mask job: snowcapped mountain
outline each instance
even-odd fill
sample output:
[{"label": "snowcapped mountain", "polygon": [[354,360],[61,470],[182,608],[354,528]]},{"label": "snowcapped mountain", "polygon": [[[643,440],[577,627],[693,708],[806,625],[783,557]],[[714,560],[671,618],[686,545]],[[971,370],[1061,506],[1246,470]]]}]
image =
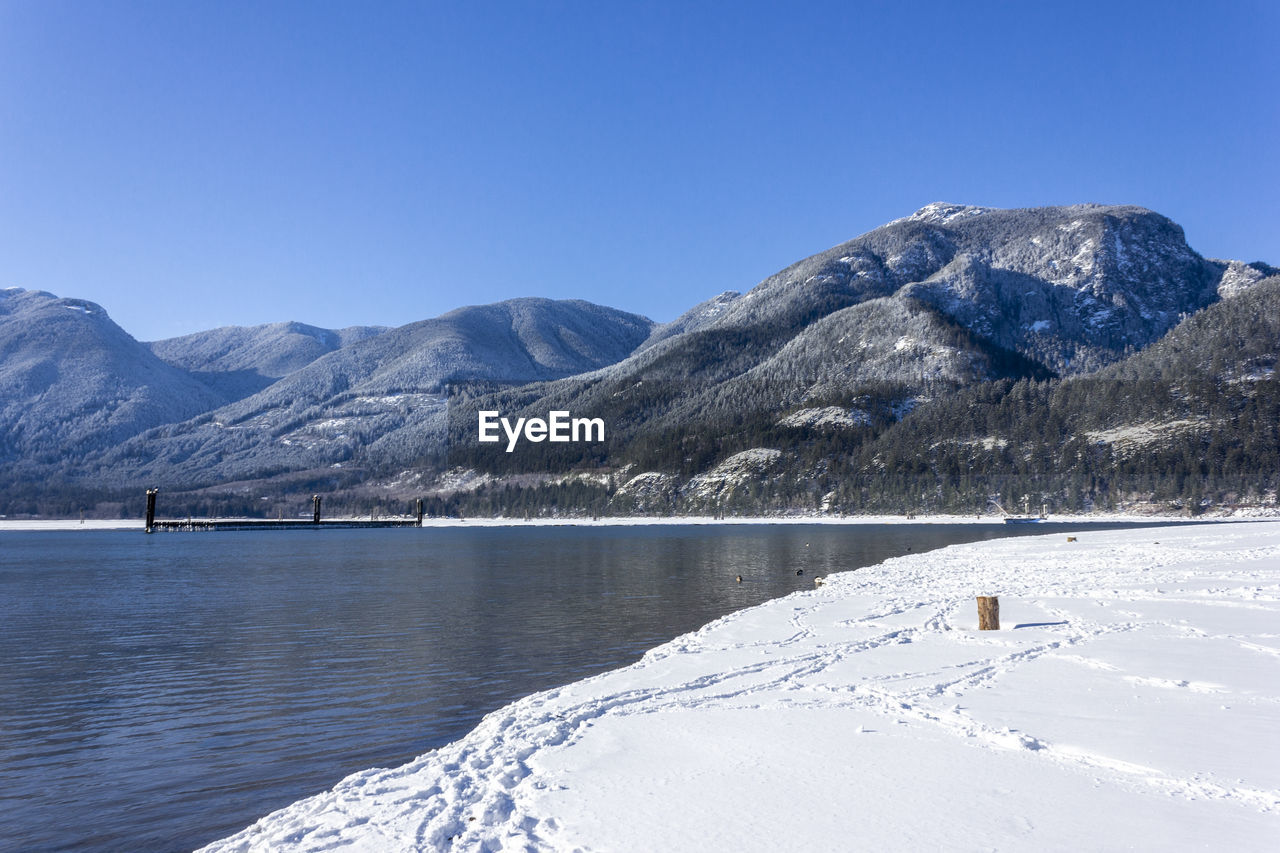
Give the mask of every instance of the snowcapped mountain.
[{"label": "snowcapped mountain", "polygon": [[12,288],[0,290],[0,463],[75,460],[84,454],[113,445],[154,426],[183,420],[226,402],[224,398],[181,369],[165,363],[116,325],[99,305],[84,300],[60,298],[46,292]]},{"label": "snowcapped mountain", "polygon": [[[1240,282],[1265,269],[1205,260],[1187,246],[1181,227],[1142,207],[1092,205],[1006,210],[937,203],[782,270],[743,295],[727,292],[662,327],[633,355],[593,374],[550,384],[526,411],[551,405],[607,418],[621,439],[643,433],[722,429],[722,424],[798,407],[818,407],[876,391],[891,406],[988,379],[1080,374],[1099,368],[1159,339],[1180,320],[1220,298],[1217,291],[1229,272]],[[482,403],[505,410],[530,395],[505,395]],[[459,435],[471,414],[458,409]]]},{"label": "snowcapped mountain", "polygon": [[682,334],[697,331],[715,324],[728,308],[742,296],[738,291],[725,291],[717,296],[693,307],[674,320],[654,327],[650,336],[639,349],[645,349],[669,338]]},{"label": "snowcapped mountain", "polygon": [[578,300],[560,301],[525,297],[491,305],[467,307],[368,337],[319,357],[256,394],[190,420],[155,430],[95,460],[100,475],[121,481],[142,476],[169,483],[206,484],[263,476],[284,471],[339,467],[354,461],[380,463],[396,460],[406,464],[443,448],[448,385],[463,382],[514,384],[557,378],[594,369],[626,356],[648,336],[653,324],[646,318]]},{"label": "snowcapped mountain", "polygon": [[260,391],[280,378],[309,364],[321,356],[386,331],[386,327],[356,326],[335,330],[320,328],[296,322],[284,322],[247,327],[230,326],[142,344],[163,361],[187,371],[222,394],[228,401],[240,399]]},{"label": "snowcapped mountain", "polygon": [[951,320],[995,344],[1020,353],[1059,373],[1081,373],[1120,358],[1127,348],[1141,348],[1156,339],[1187,315],[1214,301],[1227,265],[1205,260],[1187,246],[1182,229],[1165,217],[1139,207],[1090,205],[1009,210],[936,203],[853,240],[806,259],[765,280],[716,319],[717,326],[748,326],[844,307],[878,297],[908,298],[933,306]]},{"label": "snowcapped mountain", "polygon": [[[1083,448],[1114,435],[1169,433],[1160,424],[1217,424],[1221,435],[1241,435],[1242,414],[1268,411],[1277,349],[1272,327],[1249,318],[1274,306],[1277,270],[1266,263],[1205,259],[1188,246],[1181,228],[1160,214],[1134,206],[1081,205],[1013,210],[935,203],[771,275],[745,294],[727,290],[664,324],[587,302],[526,299],[466,308],[399,328],[326,330],[295,323],[219,329],[146,345],[135,342],[92,304],[14,290],[0,292],[0,475],[24,483],[44,476],[95,488],[214,488],[273,480],[281,491],[331,477],[429,484],[445,465],[479,481],[599,467],[626,472],[646,489],[615,483],[636,505],[699,509],[687,501],[728,501],[748,485],[759,510],[762,488],[792,489],[779,505],[866,506],[876,490],[850,482],[919,475],[973,477],[976,470],[1029,471],[1031,456],[1010,449],[1031,440],[1030,423],[1047,435],[1037,452],[1076,472],[1075,496],[1107,486]],[[606,421],[608,440],[603,446],[528,445],[512,455],[474,441],[478,408],[538,418],[555,408]],[[757,484],[707,485],[734,460],[769,460]],[[1140,408],[1116,388],[1133,386],[1150,392]],[[1117,417],[1091,409],[1089,400],[1107,400]],[[1264,446],[1265,430],[1253,430],[1250,447]]]},{"label": "snowcapped mountain", "polygon": [[[1161,510],[1195,514],[1219,505],[1274,508],[1280,481],[1280,387],[1275,371],[1280,352],[1280,276],[1270,276],[1184,320],[1159,341],[1097,372],[1049,382],[973,385],[932,401],[873,437],[854,453],[859,459],[848,468],[865,472],[884,460],[900,460],[902,469],[883,478],[875,498],[890,506],[920,501],[922,482],[937,490],[932,498],[981,509],[981,494],[1032,495],[1032,502],[1080,509],[1158,504]],[[855,475],[832,485],[833,504],[868,503]]]}]

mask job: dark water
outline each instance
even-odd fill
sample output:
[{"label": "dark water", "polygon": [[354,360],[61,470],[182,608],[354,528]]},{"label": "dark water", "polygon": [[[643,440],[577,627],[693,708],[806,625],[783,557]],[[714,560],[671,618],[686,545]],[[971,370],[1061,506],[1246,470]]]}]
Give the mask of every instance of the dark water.
[{"label": "dark water", "polygon": [[871,565],[891,556],[965,541],[1068,529],[1058,525],[971,525],[745,526],[561,527],[188,533],[92,532],[0,533],[0,850],[185,850],[216,839],[363,768],[395,765],[466,734],[484,714],[528,693],[635,661],[643,651],[729,612],[812,585],[813,576]]}]

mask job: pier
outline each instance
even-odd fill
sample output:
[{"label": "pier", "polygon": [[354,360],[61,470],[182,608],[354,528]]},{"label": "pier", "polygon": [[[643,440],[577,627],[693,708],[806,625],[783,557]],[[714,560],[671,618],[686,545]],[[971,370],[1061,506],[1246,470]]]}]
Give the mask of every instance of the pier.
[{"label": "pier", "polygon": [[416,516],[405,516],[383,519],[321,519],[321,495],[313,495],[313,511],[311,519],[207,519],[159,520],[155,519],[156,499],[159,489],[148,489],[145,530],[148,534],[158,531],[243,531],[321,529],[350,529],[405,528],[421,527],[424,515],[423,501],[419,498],[415,503]]},{"label": "pier", "polygon": [[154,521],[148,532],[163,531],[260,530],[341,529],[370,528],[393,528],[420,527],[422,523],[412,518],[363,520],[351,519],[334,519],[315,522],[304,520],[213,519],[163,520]]}]

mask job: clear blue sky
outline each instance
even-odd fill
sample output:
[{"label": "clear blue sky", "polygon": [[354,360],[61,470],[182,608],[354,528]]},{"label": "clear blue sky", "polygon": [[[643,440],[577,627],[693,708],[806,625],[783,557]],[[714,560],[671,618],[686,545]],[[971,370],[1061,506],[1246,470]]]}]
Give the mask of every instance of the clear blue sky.
[{"label": "clear blue sky", "polygon": [[744,290],[790,263],[938,200],[1008,207],[1089,202],[1144,204],[1182,223],[1192,246],[1205,255],[1280,262],[1280,2],[871,3],[653,2],[130,2],[106,0],[0,0],[0,283],[99,301],[130,332],[143,341],[218,326],[294,319],[319,325],[402,324],[464,305],[527,295],[585,298],[665,320],[725,289]]}]

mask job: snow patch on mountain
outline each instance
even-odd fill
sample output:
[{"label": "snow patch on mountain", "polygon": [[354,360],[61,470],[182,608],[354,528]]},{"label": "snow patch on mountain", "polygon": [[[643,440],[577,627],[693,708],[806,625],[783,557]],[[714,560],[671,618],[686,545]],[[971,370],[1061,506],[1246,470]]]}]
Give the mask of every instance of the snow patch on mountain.
[{"label": "snow patch on mountain", "polygon": [[1159,423],[1152,422],[1126,425],[1102,430],[1085,431],[1084,436],[1091,443],[1111,446],[1117,453],[1124,454],[1136,452],[1147,446],[1160,443],[1167,440],[1171,435],[1207,428],[1208,422],[1203,419],[1180,419]]},{"label": "snow patch on mountain", "polygon": [[1213,262],[1225,265],[1217,290],[1219,295],[1223,298],[1230,298],[1246,290],[1271,275],[1275,275],[1275,270],[1263,264],[1248,264],[1233,260]]},{"label": "snow patch on mountain", "polygon": [[982,215],[988,213],[990,209],[976,206],[941,202],[936,202],[924,206],[909,216],[894,222],[910,221],[945,224]]},{"label": "snow patch on mountain", "polygon": [[730,456],[705,473],[694,477],[685,484],[683,491],[686,495],[704,500],[718,500],[730,497],[735,490],[759,479],[777,466],[783,455],[780,450],[767,448],[752,448]]},{"label": "snow patch on mountain", "polygon": [[779,420],[778,425],[786,427],[801,428],[851,428],[871,425],[871,417],[863,411],[833,406],[817,408],[803,408],[789,414]]},{"label": "snow patch on mountain", "polygon": [[671,322],[654,326],[648,338],[635,351],[641,352],[661,342],[680,335],[698,331],[714,324],[724,316],[730,306],[742,298],[742,294],[736,291],[725,291],[714,297],[696,305]]},{"label": "snow patch on mountain", "polygon": [[641,473],[629,479],[618,488],[615,498],[632,504],[637,511],[642,513],[661,508],[668,503],[675,491],[676,485],[676,476],[666,473],[650,471]]},{"label": "snow patch on mountain", "polygon": [[947,439],[932,443],[930,449],[946,445],[969,447],[989,452],[995,450],[1002,450],[1008,447],[1009,441],[1003,437],[993,436],[958,439]]},{"label": "snow patch on mountain", "polygon": [[494,481],[493,477],[486,473],[481,473],[474,470],[455,467],[444,472],[437,478],[433,488],[439,493],[446,494],[464,491],[473,491]]}]

